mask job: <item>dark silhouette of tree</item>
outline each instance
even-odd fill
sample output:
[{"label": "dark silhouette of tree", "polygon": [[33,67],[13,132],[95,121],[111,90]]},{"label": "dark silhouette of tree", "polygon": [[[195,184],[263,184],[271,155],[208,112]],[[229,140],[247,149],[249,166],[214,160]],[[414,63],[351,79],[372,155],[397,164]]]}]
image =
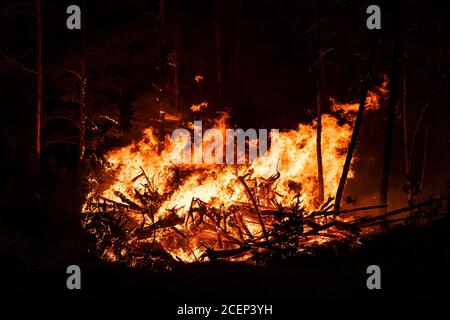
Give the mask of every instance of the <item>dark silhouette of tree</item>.
[{"label": "dark silhouette of tree", "polygon": [[36,97],[36,130],[35,145],[35,149],[37,160],[37,165],[39,162],[41,150],[41,119],[42,107],[43,69],[43,47],[42,49],[43,43],[42,17],[41,4],[41,0],[35,0],[36,32],[36,38],[37,60],[37,74]]},{"label": "dark silhouette of tree", "polygon": [[165,11],[165,0],[160,0],[159,13],[159,29],[160,51],[160,84],[164,83],[166,71],[165,72],[166,66],[166,34]]},{"label": "dark silhouette of tree", "polygon": [[80,132],[79,155],[79,159],[83,159],[85,148],[86,122],[86,94],[87,86],[86,63],[86,21],[85,17],[86,13],[86,9],[85,0],[83,0],[83,13],[81,17],[82,21],[81,50],[81,61],[80,84]]},{"label": "dark silhouette of tree", "polygon": [[[393,7],[394,16],[393,27],[393,63],[389,86],[388,120],[387,123],[385,147],[382,176],[380,190],[380,199],[382,205],[387,205],[388,197],[390,172],[392,153],[392,147],[395,122],[395,118],[397,101],[398,75],[398,71],[401,58],[401,48],[400,44],[401,40],[400,36],[401,28],[401,11],[398,4],[394,2]],[[383,211],[387,210],[385,206],[382,210]]]},{"label": "dark silhouette of tree", "polygon": [[241,0],[236,0],[235,27],[235,65],[234,86],[235,84],[234,91],[235,89],[234,105],[237,106],[240,104],[240,93],[241,71],[241,67],[240,63],[241,59],[240,57],[241,53],[241,9],[242,5]]},{"label": "dark silhouette of tree", "polygon": [[362,89],[362,93],[356,118],[351,139],[346,157],[344,164],[343,169],[336,194],[335,199],[334,211],[339,213],[343,193],[350,165],[358,136],[363,114],[368,91],[370,82],[372,77],[372,72],[375,59],[377,42],[377,38],[374,37],[372,46],[371,46],[368,57],[368,68]]}]

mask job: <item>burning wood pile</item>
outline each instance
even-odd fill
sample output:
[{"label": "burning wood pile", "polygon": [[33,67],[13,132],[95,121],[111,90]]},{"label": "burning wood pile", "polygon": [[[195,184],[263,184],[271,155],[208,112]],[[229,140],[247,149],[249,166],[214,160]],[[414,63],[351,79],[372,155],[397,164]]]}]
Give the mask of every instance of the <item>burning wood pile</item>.
[{"label": "burning wood pile", "polygon": [[[141,140],[130,145],[110,151],[102,161],[94,161],[89,178],[89,192],[84,205],[82,222],[85,229],[96,237],[96,251],[105,260],[118,262],[133,266],[148,266],[154,268],[170,269],[175,263],[218,260],[243,261],[260,264],[274,256],[287,257],[309,252],[313,247],[343,243],[353,246],[359,245],[363,238],[390,225],[407,221],[416,222],[433,219],[445,210],[443,203],[447,198],[434,199],[391,212],[379,213],[383,206],[372,206],[334,211],[333,194],[337,188],[347,145],[351,134],[351,126],[347,123],[340,123],[334,116],[324,114],[322,120],[323,161],[325,193],[329,198],[322,203],[317,200],[317,168],[315,158],[315,125],[299,125],[298,130],[280,132],[275,147],[252,163],[238,165],[234,164],[174,164],[173,159],[186,147],[182,141],[173,140],[152,128],[145,129]],[[225,129],[226,116],[212,121],[211,126]],[[346,105],[335,105],[342,112]],[[352,110],[353,105],[347,105],[347,109]],[[351,169],[349,177],[354,176]]]},{"label": "burning wood pile", "polygon": [[[156,219],[155,214],[172,192],[160,194],[153,188],[150,179],[142,168],[142,175],[147,182],[143,184],[144,192],[135,190],[135,199],[131,199],[121,192],[115,194],[123,201],[119,202],[103,197],[97,198],[97,202],[90,203],[83,219],[84,228],[97,238],[97,251],[106,260],[119,262],[129,265],[168,269],[178,262],[212,261],[216,260],[243,261],[259,264],[263,263],[275,255],[279,257],[287,257],[309,252],[317,246],[338,243],[354,246],[360,245],[363,239],[376,232],[384,230],[388,226],[400,223],[415,223],[428,222],[445,214],[447,197],[442,197],[382,214],[356,216],[385,206],[372,206],[348,209],[337,212],[333,211],[333,198],[329,198],[320,208],[314,211],[308,211],[301,205],[300,194],[295,198],[295,204],[287,208],[280,204],[275,208],[257,204],[255,199],[260,199],[263,192],[259,187],[255,194],[250,189],[248,176],[237,176],[237,180],[248,190],[249,203],[237,202],[229,207],[216,207],[198,198],[192,198],[190,206],[184,215],[180,215],[177,208],[168,209],[164,217]],[[278,179],[279,175],[271,177],[272,184]],[[190,243],[197,243],[197,247],[191,247]]]}]

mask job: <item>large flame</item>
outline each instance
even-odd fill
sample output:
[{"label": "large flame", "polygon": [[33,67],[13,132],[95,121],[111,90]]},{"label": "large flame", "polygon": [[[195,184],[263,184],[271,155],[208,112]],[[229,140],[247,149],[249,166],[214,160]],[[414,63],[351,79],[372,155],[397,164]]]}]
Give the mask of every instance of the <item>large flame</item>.
[{"label": "large flame", "polygon": [[[151,225],[169,219],[178,218],[181,222],[175,226],[155,230],[150,239],[137,239],[132,241],[156,241],[172,256],[184,261],[195,261],[202,253],[205,245],[214,248],[233,248],[233,239],[244,239],[250,237],[262,237],[262,227],[256,216],[249,213],[240,213],[235,216],[243,218],[214,221],[209,216],[202,217],[203,222],[201,226],[189,212],[197,200],[215,210],[227,211],[239,204],[251,209],[251,200],[245,185],[252,191],[257,190],[254,201],[263,208],[291,207],[300,198],[302,206],[308,210],[314,210],[322,204],[317,202],[318,192],[318,176],[316,150],[316,122],[309,124],[299,124],[296,130],[281,131],[267,154],[250,164],[242,165],[219,164],[175,165],[172,160],[184,148],[186,141],[170,139],[168,134],[162,142],[153,128],[145,129],[140,140],[126,146],[112,150],[106,154],[106,160],[110,165],[114,174],[108,182],[91,181],[92,187],[84,206],[84,211],[92,211],[92,206],[101,198],[127,204],[124,198],[138,202],[137,195],[152,192],[156,195],[167,195],[161,203],[144,215],[138,212],[129,214],[137,225]],[[348,121],[343,123],[331,114],[323,114],[322,119],[322,157],[325,199],[329,196],[334,196],[338,185],[348,145],[352,132],[352,113],[356,112],[357,104],[342,104],[332,101],[332,111],[346,116]],[[372,110],[380,107],[380,94],[386,93],[378,89],[377,93],[370,92],[367,101],[368,109]],[[224,132],[229,120],[227,114],[222,114],[212,125]],[[239,224],[247,230],[245,234],[239,233],[234,224]],[[103,256],[114,261],[114,255],[106,249]],[[352,178],[354,173],[351,167],[348,177]],[[218,227],[228,232],[218,233]],[[240,179],[245,173],[244,183]],[[221,241],[220,235],[228,241]],[[211,141],[203,141],[204,146]]]}]

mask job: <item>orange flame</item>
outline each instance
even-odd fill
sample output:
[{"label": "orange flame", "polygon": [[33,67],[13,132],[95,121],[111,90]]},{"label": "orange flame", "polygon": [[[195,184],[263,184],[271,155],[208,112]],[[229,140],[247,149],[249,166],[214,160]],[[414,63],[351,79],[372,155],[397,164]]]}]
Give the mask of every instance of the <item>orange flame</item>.
[{"label": "orange flame", "polygon": [[194,112],[197,112],[202,110],[208,106],[208,102],[204,101],[199,104],[193,104],[190,109]]},{"label": "orange flame", "polygon": [[[202,254],[201,244],[205,243],[214,248],[218,245],[216,228],[212,221],[205,227],[199,228],[189,216],[189,210],[194,200],[198,199],[217,210],[226,210],[237,204],[249,204],[250,200],[243,185],[238,180],[238,175],[242,175],[246,172],[251,173],[245,178],[251,191],[258,189],[260,193],[269,192],[270,196],[254,200],[261,206],[273,208],[278,204],[286,207],[294,205],[296,195],[300,194],[302,205],[308,210],[314,210],[321,204],[317,202],[318,188],[316,149],[316,121],[311,124],[299,124],[296,130],[280,132],[277,138],[272,135],[272,145],[268,152],[251,164],[243,165],[211,165],[203,164],[175,166],[171,160],[183,150],[186,141],[170,139],[169,134],[165,137],[164,148],[159,148],[161,143],[153,128],[145,129],[141,139],[127,146],[115,149],[107,153],[106,158],[114,172],[114,176],[109,183],[100,183],[91,178],[91,191],[87,197],[83,210],[88,212],[99,197],[110,199],[119,203],[124,203],[120,193],[131,199],[136,199],[136,192],[144,193],[146,188],[160,195],[169,195],[150,218],[137,212],[129,214],[137,224],[143,223],[148,225],[169,218],[174,215],[183,221],[175,228],[162,228],[155,232],[154,237],[161,246],[174,257],[186,261],[193,261]],[[350,123],[340,124],[332,114],[323,114],[322,119],[322,144],[324,184],[325,196],[334,196],[338,185],[348,145],[352,132],[352,127]],[[242,221],[253,236],[257,237],[262,235],[261,226],[253,215],[244,215]],[[383,86],[377,93],[370,92],[367,101],[367,109],[372,110],[380,107],[380,95],[385,94]],[[332,110],[348,116],[357,109],[358,104],[339,104],[333,101]],[[228,115],[224,113],[214,122],[214,126],[224,132],[228,121]],[[227,236],[231,238],[242,236],[233,231],[232,222],[220,222],[231,231]],[[105,250],[103,256],[109,260],[114,260],[112,250]],[[270,188],[263,189],[278,172],[279,176]],[[182,177],[176,175],[177,170],[183,172]],[[350,169],[349,179],[355,174]],[[205,140],[204,146],[211,141]]]}]

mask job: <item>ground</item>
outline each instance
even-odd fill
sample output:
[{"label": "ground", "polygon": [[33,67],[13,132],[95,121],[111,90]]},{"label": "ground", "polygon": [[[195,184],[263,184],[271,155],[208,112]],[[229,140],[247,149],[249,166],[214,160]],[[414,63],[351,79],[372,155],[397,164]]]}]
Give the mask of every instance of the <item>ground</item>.
[{"label": "ground", "polygon": [[[217,262],[182,265],[167,273],[154,272],[144,269],[135,269],[101,261],[83,248],[84,237],[75,234],[62,238],[57,246],[53,243],[46,243],[40,248],[36,247],[39,241],[24,245],[27,249],[21,252],[8,248],[2,248],[2,295],[20,299],[25,297],[40,298],[77,299],[88,300],[96,298],[142,299],[146,300],[177,303],[200,302],[223,303],[227,301],[264,301],[269,302],[282,301],[287,302],[338,299],[430,299],[449,299],[449,230],[448,217],[426,226],[403,226],[371,239],[355,252],[344,250],[332,253],[325,249],[312,256],[292,258],[273,262],[265,267],[256,267],[243,263]],[[66,287],[66,267],[71,264],[80,265],[82,272],[82,290],[69,291]],[[369,291],[366,286],[366,267],[372,264],[380,265],[382,273],[382,290]],[[22,243],[28,241],[23,237]]]}]

